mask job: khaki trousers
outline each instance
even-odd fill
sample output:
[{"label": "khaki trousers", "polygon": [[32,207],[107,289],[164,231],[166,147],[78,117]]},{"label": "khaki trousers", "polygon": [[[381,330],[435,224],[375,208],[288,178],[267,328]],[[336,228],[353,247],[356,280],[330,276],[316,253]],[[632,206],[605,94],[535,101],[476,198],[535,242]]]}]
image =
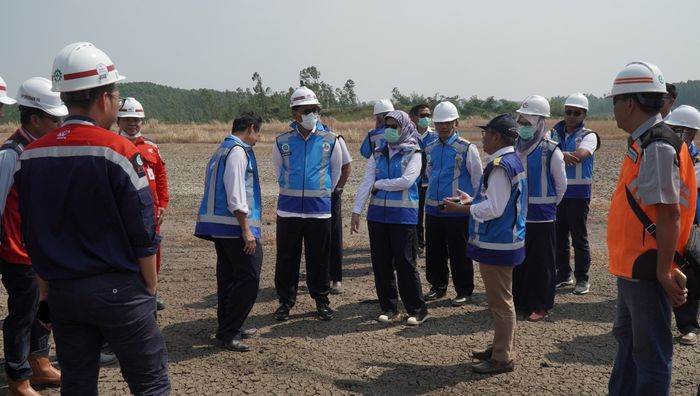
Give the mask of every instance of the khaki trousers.
[{"label": "khaki trousers", "polygon": [[512,280],[513,266],[507,266],[493,265],[480,263],[479,267],[486,292],[488,306],[494,318],[495,326],[492,359],[499,361],[507,362],[513,360],[515,356],[514,348],[514,344],[516,324],[516,315],[513,301],[512,290]]}]

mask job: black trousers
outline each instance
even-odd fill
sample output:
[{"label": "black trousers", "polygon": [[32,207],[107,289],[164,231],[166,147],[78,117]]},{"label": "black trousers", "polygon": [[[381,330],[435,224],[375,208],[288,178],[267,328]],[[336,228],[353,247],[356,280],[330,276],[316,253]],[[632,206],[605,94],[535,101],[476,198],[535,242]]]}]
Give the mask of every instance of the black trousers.
[{"label": "black trousers", "polygon": [[86,278],[62,281],[50,281],[48,302],[51,311],[58,359],[62,374],[61,395],[97,395],[100,351],[105,340],[118,358],[122,375],[128,384],[131,393],[138,395],[168,395],[171,390],[168,374],[168,361],[165,343],[156,321],[156,300],[147,290],[140,274],[131,272],[113,272]]},{"label": "black trousers", "polygon": [[515,267],[513,273],[513,296],[516,309],[520,311],[529,312],[540,310],[548,311],[553,308],[555,293],[555,222],[537,223],[527,222],[526,227],[525,245],[526,255],[524,261],[521,265]]},{"label": "black trousers", "polygon": [[448,278],[451,269],[453,284],[458,296],[470,296],[474,288],[474,273],[472,260],[466,256],[466,252],[468,237],[468,217],[442,217],[426,215],[425,219],[426,239],[426,276],[432,290],[446,290],[448,285]]},{"label": "black trousers", "polygon": [[684,305],[674,308],[674,314],[678,330],[681,334],[685,334],[694,331],[700,330],[700,325],[698,321],[699,305],[699,301],[688,299]]},{"label": "black trousers", "polygon": [[31,265],[24,265],[5,262],[1,262],[2,267],[2,282],[8,294],[8,314],[3,323],[3,332],[5,364],[5,371],[10,378],[16,381],[30,378],[32,373],[28,360],[29,353],[47,357],[49,349],[49,331],[39,323],[36,318],[39,301],[39,290],[36,275]]},{"label": "black trousers", "polygon": [[288,304],[291,308],[295,304],[298,286],[302,246],[303,242],[306,265],[307,284],[310,295],[319,304],[329,304],[328,296],[330,288],[329,263],[330,256],[331,218],[321,219],[277,216],[276,239],[277,249],[275,279],[275,285],[280,303]]},{"label": "black trousers", "polygon": [[[398,296],[400,296],[408,315],[417,315],[427,310],[422,294],[420,279],[416,267],[416,253],[415,246],[416,230],[414,225],[390,224],[368,221],[368,227],[372,264],[377,294],[381,310],[385,312],[390,311],[398,312]],[[397,291],[397,276],[398,278],[398,294]]]},{"label": "black trousers", "polygon": [[331,281],[342,281],[342,270],[343,248],[342,207],[342,195],[333,191],[331,198],[331,237],[330,260],[330,277]]},{"label": "black trousers", "polygon": [[242,326],[252,309],[258,295],[261,268],[263,259],[262,245],[257,241],[255,253],[248,255],[243,250],[245,245],[242,238],[216,238],[214,242],[217,255],[217,267],[216,271],[217,283],[217,295],[218,299],[217,312],[218,326],[216,335],[218,339],[226,342],[241,339]]},{"label": "black trousers", "polygon": [[417,236],[417,246],[422,249],[425,248],[426,240],[425,242],[424,221],[424,212],[425,202],[427,190],[427,186],[419,186],[419,203],[418,222],[416,226]]},{"label": "black trousers", "polygon": [[557,281],[563,281],[567,279],[571,276],[569,234],[571,237],[571,244],[574,250],[574,274],[576,281],[588,281],[591,262],[591,258],[587,232],[587,221],[589,210],[590,199],[580,199],[564,198],[557,207],[556,228],[556,253]]}]

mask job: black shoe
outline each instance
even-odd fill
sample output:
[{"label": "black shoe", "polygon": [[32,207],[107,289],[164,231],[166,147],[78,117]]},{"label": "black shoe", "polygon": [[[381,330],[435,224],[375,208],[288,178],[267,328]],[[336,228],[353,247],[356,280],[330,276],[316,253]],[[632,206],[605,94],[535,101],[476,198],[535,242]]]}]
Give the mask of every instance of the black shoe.
[{"label": "black shoe", "polygon": [[99,365],[102,367],[109,366],[115,364],[118,360],[115,354],[111,353],[107,353],[101,352],[100,353]]},{"label": "black shoe", "polygon": [[483,374],[497,374],[511,372],[514,370],[514,364],[513,360],[507,362],[497,361],[492,359],[488,359],[480,362],[476,364],[472,365],[472,371],[476,373]]},{"label": "black shoe", "polygon": [[424,295],[424,300],[427,301],[431,301],[440,299],[446,296],[446,290],[441,290],[431,289],[429,292]]},{"label": "black shoe", "polygon": [[333,319],[334,313],[335,312],[331,309],[329,305],[325,304],[318,304],[317,307],[317,315],[320,320],[328,321],[329,320]]},{"label": "black shoe", "polygon": [[489,345],[486,349],[482,350],[473,350],[470,354],[472,358],[484,361],[490,359],[492,355],[493,351],[493,346]]},{"label": "black shoe", "polygon": [[257,332],[257,328],[249,328],[241,331],[241,336],[243,339],[247,339],[251,338],[255,336]]},{"label": "black shoe", "polygon": [[289,320],[290,316],[289,313],[291,308],[286,304],[282,303],[277,309],[274,314],[275,319],[278,321],[285,321]]},{"label": "black shoe", "polygon": [[158,311],[164,310],[165,309],[165,305],[162,300],[158,299],[156,299],[156,307]]},{"label": "black shoe", "polygon": [[240,340],[232,340],[230,341],[221,343],[221,347],[232,351],[239,352],[246,352],[250,351],[251,347]]}]

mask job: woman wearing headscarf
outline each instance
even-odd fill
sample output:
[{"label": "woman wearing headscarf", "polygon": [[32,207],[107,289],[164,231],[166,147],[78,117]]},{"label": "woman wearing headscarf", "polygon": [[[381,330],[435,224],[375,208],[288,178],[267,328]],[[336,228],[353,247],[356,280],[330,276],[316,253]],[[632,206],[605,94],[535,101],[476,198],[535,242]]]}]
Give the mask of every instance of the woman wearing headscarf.
[{"label": "woman wearing headscarf", "polygon": [[554,305],[556,267],[555,263],[556,245],[556,233],[555,222],[557,205],[561,200],[566,190],[567,183],[563,155],[557,144],[545,138],[546,132],[546,117],[550,117],[550,107],[548,102],[543,96],[533,95],[526,98],[517,112],[518,133],[519,137],[516,143],[516,152],[526,169],[528,184],[528,202],[525,241],[525,259],[522,265],[515,267],[513,274],[513,294],[516,310],[529,314],[528,321],[540,321],[546,317]]},{"label": "woman wearing headscarf", "polygon": [[[394,322],[401,319],[398,308],[398,298],[399,294],[408,315],[406,324],[414,326],[423,323],[428,317],[427,307],[422,297],[420,279],[416,267],[416,226],[418,219],[419,193],[417,180],[421,170],[421,159],[417,131],[408,114],[402,111],[391,111],[385,117],[385,143],[376,149],[367,161],[366,169],[356,196],[351,223],[351,232],[359,232],[360,213],[369,197],[369,203],[367,215],[372,264],[375,280],[375,284],[381,310],[377,320],[384,323]],[[396,287],[398,277],[398,294]]]}]

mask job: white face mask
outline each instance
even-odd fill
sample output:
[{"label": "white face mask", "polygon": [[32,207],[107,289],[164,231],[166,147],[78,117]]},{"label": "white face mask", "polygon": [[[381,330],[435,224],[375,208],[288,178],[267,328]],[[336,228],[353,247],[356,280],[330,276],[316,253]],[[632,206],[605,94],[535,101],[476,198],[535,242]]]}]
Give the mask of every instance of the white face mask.
[{"label": "white face mask", "polygon": [[311,113],[307,114],[303,114],[301,115],[302,121],[301,123],[302,127],[308,130],[312,130],[316,124],[318,120],[318,115],[315,113]]}]

